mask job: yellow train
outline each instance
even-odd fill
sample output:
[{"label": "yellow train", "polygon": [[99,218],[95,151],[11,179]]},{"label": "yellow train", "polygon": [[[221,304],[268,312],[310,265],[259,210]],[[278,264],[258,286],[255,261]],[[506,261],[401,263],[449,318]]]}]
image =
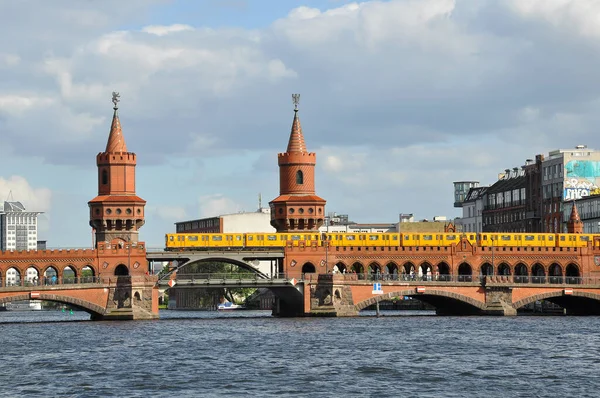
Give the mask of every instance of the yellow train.
[{"label": "yellow train", "polygon": [[307,233],[178,233],[166,235],[166,250],[198,250],[243,248],[258,249],[266,249],[274,247],[300,247],[315,246],[344,247],[448,247],[458,244],[463,237],[474,246],[483,247],[582,247],[587,246],[590,241],[595,245],[600,245],[600,234],[559,234],[529,233],[413,233]]}]

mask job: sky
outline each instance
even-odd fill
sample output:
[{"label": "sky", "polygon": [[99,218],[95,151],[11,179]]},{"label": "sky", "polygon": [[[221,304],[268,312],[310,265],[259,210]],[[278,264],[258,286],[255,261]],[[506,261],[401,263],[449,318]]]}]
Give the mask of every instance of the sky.
[{"label": "sky", "polygon": [[598,149],[597,137],[600,107],[600,0],[395,0],[383,1],[301,0],[0,0],[0,199],[21,200],[28,210],[41,211],[39,238],[47,240],[49,247],[91,247],[88,202],[97,195],[96,154],[105,149],[112,115],[111,91],[120,92],[119,114],[128,150],[137,153],[137,194],[146,200],[146,222],[139,236],[150,247],[160,247],[177,221],[257,209],[259,193],[264,206],[279,195],[277,153],[286,149],[293,117],[292,93],[301,93],[299,113],[308,150],[317,154],[316,193],[327,201],[326,211],[349,215],[354,222],[397,222],[400,213],[413,213],[416,219],[461,216],[453,206],[453,181],[471,180],[490,185],[504,169],[518,167],[536,155],[581,144]]}]

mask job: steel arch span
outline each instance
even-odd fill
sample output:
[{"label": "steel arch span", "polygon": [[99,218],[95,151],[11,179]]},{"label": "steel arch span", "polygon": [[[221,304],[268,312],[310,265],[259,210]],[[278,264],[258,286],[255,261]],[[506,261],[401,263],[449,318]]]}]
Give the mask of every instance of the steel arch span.
[{"label": "steel arch span", "polygon": [[537,301],[546,300],[565,308],[568,314],[575,315],[600,315],[600,293],[583,290],[572,289],[569,294],[565,294],[565,289],[557,289],[552,291],[548,291],[523,298],[513,303],[514,308],[518,309]]}]

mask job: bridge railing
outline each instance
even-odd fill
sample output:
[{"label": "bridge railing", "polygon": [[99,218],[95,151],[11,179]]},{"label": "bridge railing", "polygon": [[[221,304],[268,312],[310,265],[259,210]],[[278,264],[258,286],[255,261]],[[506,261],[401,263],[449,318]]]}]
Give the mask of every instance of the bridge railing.
[{"label": "bridge railing", "polygon": [[[338,273],[334,274],[328,274],[338,280],[341,279],[345,281],[355,281],[392,282],[396,281],[401,282],[438,282],[461,283],[478,283],[485,284],[489,283],[520,284],[552,284],[587,285],[600,285],[600,277],[551,276],[510,275],[447,275],[449,274],[433,275],[387,274],[365,273]],[[302,279],[311,281],[315,281],[319,279],[319,274],[303,274]]]},{"label": "bridge railing", "polygon": [[282,273],[272,275],[266,277],[262,275],[255,273],[248,274],[230,273],[204,273],[182,274],[178,273],[175,279],[184,280],[192,280],[190,281],[199,280],[242,280],[246,281],[251,280],[276,280],[289,279],[286,274]]},{"label": "bridge railing", "polygon": [[27,287],[46,286],[63,285],[86,284],[102,283],[105,282],[105,278],[94,276],[86,276],[82,277],[66,277],[62,278],[52,277],[48,277],[28,279],[23,279],[12,281],[13,280],[8,281],[0,279],[0,287]]}]

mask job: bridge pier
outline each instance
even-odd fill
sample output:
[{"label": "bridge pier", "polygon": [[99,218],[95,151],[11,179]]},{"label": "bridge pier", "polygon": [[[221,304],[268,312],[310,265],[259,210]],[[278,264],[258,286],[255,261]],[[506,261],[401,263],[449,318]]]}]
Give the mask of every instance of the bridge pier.
[{"label": "bridge pier", "polygon": [[517,316],[517,311],[512,304],[512,288],[503,286],[485,286],[486,309],[482,310],[482,315],[512,316]]},{"label": "bridge pier", "polygon": [[104,314],[98,314],[92,315],[92,320],[146,320],[158,318],[158,289],[156,282],[153,278],[139,277],[117,277],[115,283],[111,283],[108,288],[108,298]]}]

